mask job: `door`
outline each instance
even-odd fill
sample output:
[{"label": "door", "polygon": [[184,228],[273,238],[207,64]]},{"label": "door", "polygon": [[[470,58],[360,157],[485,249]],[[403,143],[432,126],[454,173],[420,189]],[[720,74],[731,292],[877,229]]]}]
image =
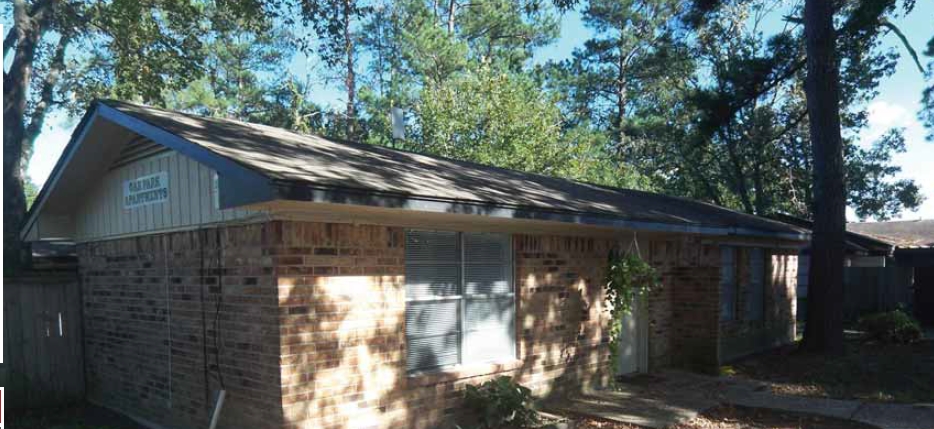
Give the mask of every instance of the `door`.
[{"label": "door", "polygon": [[647,371],[647,335],[644,299],[637,299],[632,311],[623,317],[619,346],[617,354],[617,375],[624,375]]},{"label": "door", "polygon": [[4,359],[0,369],[0,376],[6,375],[1,384],[6,388],[6,404],[14,408],[25,408],[62,405],[82,400],[84,396],[84,369],[82,357],[81,310],[81,296],[79,286],[76,281],[61,282],[53,278],[6,279],[4,286]]}]

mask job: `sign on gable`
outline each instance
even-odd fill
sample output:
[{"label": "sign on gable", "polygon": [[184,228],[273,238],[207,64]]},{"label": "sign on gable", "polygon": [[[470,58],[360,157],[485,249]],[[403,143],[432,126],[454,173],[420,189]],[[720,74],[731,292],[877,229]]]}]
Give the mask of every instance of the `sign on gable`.
[{"label": "sign on gable", "polygon": [[165,171],[154,174],[140,177],[135,179],[124,181],[123,192],[124,208],[129,209],[152,204],[158,204],[167,201],[169,196],[168,185],[168,175]]}]

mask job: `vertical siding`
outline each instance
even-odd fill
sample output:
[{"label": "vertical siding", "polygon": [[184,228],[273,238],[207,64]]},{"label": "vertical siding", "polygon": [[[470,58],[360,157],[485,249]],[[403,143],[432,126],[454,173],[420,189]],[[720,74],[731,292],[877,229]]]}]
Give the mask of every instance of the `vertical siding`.
[{"label": "vertical siding", "polygon": [[[85,202],[76,214],[76,237],[80,241],[130,234],[157,231],[246,218],[256,213],[247,210],[237,209],[218,210],[214,205],[212,191],[213,170],[174,151],[158,154],[123,165],[107,172],[87,195]],[[127,209],[123,205],[123,182],[159,172],[167,172],[169,193],[168,201]]]}]

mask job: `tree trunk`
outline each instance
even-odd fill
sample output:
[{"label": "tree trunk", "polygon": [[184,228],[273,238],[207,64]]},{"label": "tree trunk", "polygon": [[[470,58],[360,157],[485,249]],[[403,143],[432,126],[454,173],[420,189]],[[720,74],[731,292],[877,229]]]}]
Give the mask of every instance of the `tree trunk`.
[{"label": "tree trunk", "polygon": [[803,350],[811,352],[839,354],[844,352],[842,317],[843,280],[845,241],[845,175],[839,111],[839,73],[835,50],[835,37],[833,25],[833,2],[825,0],[805,0],[805,29],[807,56],[806,92],[811,142],[813,150],[814,216],[807,304],[807,321],[804,335]]},{"label": "tree trunk", "polygon": [[[4,201],[3,206],[4,226],[4,275],[16,273],[24,260],[23,243],[19,235],[26,211],[26,205],[24,189],[24,150],[32,144],[26,128],[26,119],[27,99],[37,47],[46,28],[48,12],[53,5],[50,1],[35,8],[33,16],[28,16],[26,2],[14,1],[14,28],[10,31],[16,33],[15,48],[9,71],[3,74],[4,84],[3,111],[4,128],[3,133],[3,177]],[[12,42],[5,50],[14,48]]]},{"label": "tree trunk", "polygon": [[448,35],[454,35],[456,10],[457,6],[456,0],[449,0],[448,10],[447,25],[447,31]]},{"label": "tree trunk", "polygon": [[351,9],[353,0],[344,0],[344,11],[343,24],[346,66],[345,85],[347,93],[347,104],[346,109],[347,125],[346,129],[348,139],[355,139],[356,135],[355,81],[354,60],[354,43],[350,29],[351,21]]},{"label": "tree trunk", "polygon": [[[627,144],[627,138],[624,127],[625,126],[626,106],[628,99],[628,92],[626,75],[627,69],[626,60],[623,52],[623,47],[619,45],[619,57],[617,66],[616,87],[616,110],[614,119],[618,141],[618,153],[622,154],[625,161],[629,162],[631,154],[626,146]],[[624,31],[623,27],[620,31]]]},{"label": "tree trunk", "polygon": [[11,275],[17,272],[23,260],[23,244],[19,235],[19,231],[25,217],[26,207],[24,188],[24,179],[23,156],[25,144],[24,140],[25,128],[23,120],[25,107],[25,82],[28,78],[9,79],[5,75],[4,108],[3,150],[3,180],[4,202],[3,206],[4,228],[3,242],[4,246],[4,275]]}]

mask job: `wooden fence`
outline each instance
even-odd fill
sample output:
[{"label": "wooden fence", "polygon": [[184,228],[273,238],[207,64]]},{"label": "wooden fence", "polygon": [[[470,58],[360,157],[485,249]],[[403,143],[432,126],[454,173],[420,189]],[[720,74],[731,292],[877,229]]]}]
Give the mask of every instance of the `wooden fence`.
[{"label": "wooden fence", "polygon": [[855,320],[860,316],[869,313],[893,310],[901,306],[910,306],[912,299],[913,267],[887,266],[885,267],[846,267],[844,274],[844,316],[849,320]]},{"label": "wooden fence", "polygon": [[4,359],[0,367],[0,385],[4,386],[6,405],[11,408],[27,408],[52,406],[82,400],[84,396],[84,372],[82,346],[81,299],[79,282],[72,276],[31,276],[20,278],[4,279],[3,290],[3,311]]},{"label": "wooden fence", "polygon": [[[883,267],[844,267],[844,297],[843,304],[844,318],[849,321],[856,321],[860,316],[870,313],[893,310],[901,306],[911,307],[913,303],[913,292],[914,268],[894,265]],[[799,264],[797,317],[799,321],[806,321],[806,304],[808,265],[805,260],[805,264]]]}]

